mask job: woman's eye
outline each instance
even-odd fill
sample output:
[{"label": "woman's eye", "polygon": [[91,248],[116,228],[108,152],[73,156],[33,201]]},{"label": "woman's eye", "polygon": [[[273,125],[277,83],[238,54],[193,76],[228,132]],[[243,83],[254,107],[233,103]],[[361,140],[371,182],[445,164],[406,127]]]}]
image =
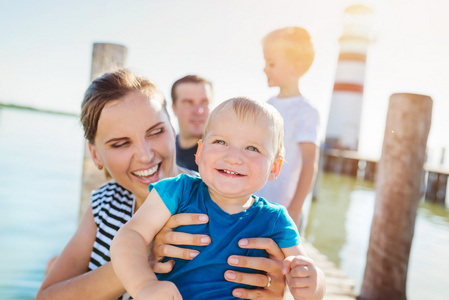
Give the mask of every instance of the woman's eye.
[{"label": "woman's eye", "polygon": [[149,136],[157,135],[162,133],[163,132],[163,128],[158,128],[148,133]]},{"label": "woman's eye", "polygon": [[256,147],[252,146],[248,146],[247,149],[251,151],[259,152],[259,151]]},{"label": "woman's eye", "polygon": [[114,148],[119,148],[128,144],[128,142],[124,142],[122,143],[113,144],[112,146]]}]

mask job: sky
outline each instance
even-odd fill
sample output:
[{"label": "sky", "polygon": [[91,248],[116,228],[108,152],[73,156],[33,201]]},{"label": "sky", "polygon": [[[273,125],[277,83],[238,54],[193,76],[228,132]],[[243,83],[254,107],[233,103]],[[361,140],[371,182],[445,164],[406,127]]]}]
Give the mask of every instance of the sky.
[{"label": "sky", "polygon": [[433,162],[439,161],[443,146],[449,151],[449,136],[445,133],[449,125],[449,17],[449,2],[445,0],[379,0],[375,1],[315,0],[188,0],[136,0],[89,0],[70,1],[60,0],[0,0],[0,102],[68,112],[79,113],[82,96],[89,83],[93,42],[118,43],[128,48],[127,67],[156,81],[170,102],[170,85],[177,79],[188,74],[198,74],[212,81],[214,85],[214,105],[234,96],[246,96],[263,101],[277,94],[277,88],[268,88],[263,70],[264,65],[261,40],[269,31],[286,26],[298,26],[306,28],[311,34],[316,50],[315,60],[310,70],[300,81],[300,90],[319,110],[321,117],[320,137],[324,139],[339,49],[338,40],[343,31],[342,20],[344,9],[352,4],[365,4],[374,10],[371,33],[373,41],[368,50],[359,152],[374,158],[380,158],[389,97],[394,93],[416,93],[430,96],[433,100],[432,126],[428,141],[428,157]]}]

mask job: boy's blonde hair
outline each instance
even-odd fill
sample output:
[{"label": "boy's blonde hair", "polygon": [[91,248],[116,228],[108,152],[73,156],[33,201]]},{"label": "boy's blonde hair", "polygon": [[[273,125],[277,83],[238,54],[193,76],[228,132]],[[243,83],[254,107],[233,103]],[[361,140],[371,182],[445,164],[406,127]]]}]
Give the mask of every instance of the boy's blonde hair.
[{"label": "boy's blonde hair", "polygon": [[266,35],[262,40],[262,47],[275,47],[280,50],[281,55],[288,60],[292,62],[299,62],[303,63],[302,75],[308,71],[313,62],[315,53],[313,43],[312,43],[310,34],[304,28],[298,27],[285,27],[273,31]]},{"label": "boy's blonde hair", "polygon": [[[239,120],[244,121],[250,119],[254,121],[261,117],[264,117],[271,121],[272,133],[273,131],[272,144],[275,154],[274,158],[280,157],[284,157],[285,151],[283,143],[284,134],[283,119],[279,112],[271,105],[267,103],[261,102],[244,97],[236,97],[227,100],[218,105],[210,114],[205,124],[203,132],[203,139],[207,136],[209,129],[209,123],[213,118],[225,109],[232,108]],[[223,126],[227,126],[224,123]]]}]

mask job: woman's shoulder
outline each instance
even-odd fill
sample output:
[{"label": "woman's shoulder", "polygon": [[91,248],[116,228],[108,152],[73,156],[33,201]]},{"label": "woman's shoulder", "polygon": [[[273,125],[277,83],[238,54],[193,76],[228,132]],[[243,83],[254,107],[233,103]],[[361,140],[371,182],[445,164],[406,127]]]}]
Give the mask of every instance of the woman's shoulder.
[{"label": "woman's shoulder", "polygon": [[131,192],[126,189],[117,182],[114,180],[112,180],[105,183],[99,188],[98,189],[93,191],[92,194],[92,198],[100,198],[106,195],[111,195],[115,193],[119,194],[123,197],[129,196],[133,196]]},{"label": "woman's shoulder", "polygon": [[134,199],[134,195],[129,191],[123,187],[114,180],[112,180],[107,182],[97,190],[93,191],[91,196],[92,206],[93,210],[96,207],[105,205],[107,203],[115,202],[122,203],[128,206],[132,206]]}]

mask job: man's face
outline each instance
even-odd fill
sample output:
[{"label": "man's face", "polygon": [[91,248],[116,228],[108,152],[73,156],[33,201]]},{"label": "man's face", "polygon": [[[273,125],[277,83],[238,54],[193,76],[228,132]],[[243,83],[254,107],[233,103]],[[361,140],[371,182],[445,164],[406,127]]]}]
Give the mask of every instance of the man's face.
[{"label": "man's face", "polygon": [[176,99],[172,107],[174,113],[178,119],[179,129],[179,135],[184,138],[201,138],[202,133],[206,120],[209,115],[209,106],[211,98],[211,91],[209,85],[202,83],[181,83],[175,88]]}]

